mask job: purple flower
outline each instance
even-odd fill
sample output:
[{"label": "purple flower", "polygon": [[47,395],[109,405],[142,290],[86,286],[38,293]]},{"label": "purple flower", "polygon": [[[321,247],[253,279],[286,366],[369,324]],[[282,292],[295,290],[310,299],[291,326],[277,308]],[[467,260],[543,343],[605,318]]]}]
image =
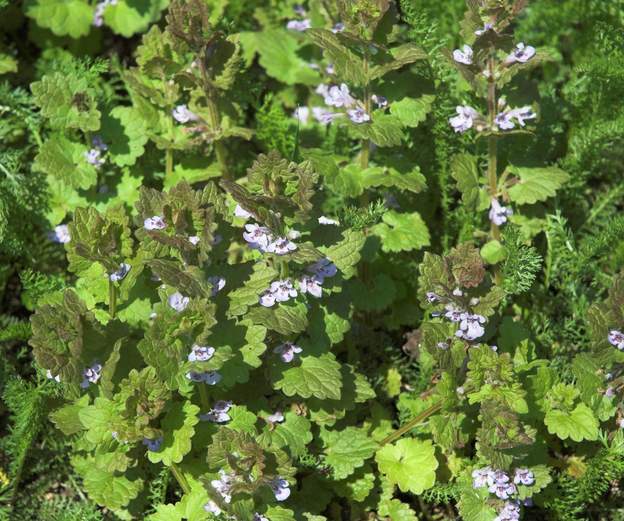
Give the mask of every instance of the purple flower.
[{"label": "purple flower", "polygon": [[462,50],[456,48],[453,52],[453,57],[456,62],[461,63],[465,65],[473,65],[473,49],[468,45],[464,45]]},{"label": "purple flower", "polygon": [[297,107],[293,113],[293,117],[303,124],[307,124],[310,114],[310,109],[307,107]]},{"label": "purple flower", "polygon": [[280,411],[276,411],[276,412],[266,417],[266,421],[270,423],[281,423],[285,420],[283,413]]},{"label": "purple flower", "polygon": [[108,147],[101,137],[97,135],[96,135],[92,137],[92,143],[93,147],[102,151],[107,151]]},{"label": "purple flower", "polygon": [[518,485],[520,484],[528,486],[533,485],[535,482],[534,474],[530,469],[526,468],[519,468],[515,470],[514,483]]},{"label": "purple flower", "polygon": [[500,499],[508,499],[512,495],[516,493],[516,486],[510,482],[510,477],[501,470],[495,472],[493,477],[494,481],[488,488],[489,492],[494,494]]},{"label": "purple flower", "polygon": [[513,215],[513,211],[511,208],[504,206],[499,203],[497,199],[492,199],[489,214],[489,218],[491,222],[498,226],[502,226],[503,224],[507,222],[509,216]]},{"label": "purple flower", "polygon": [[520,518],[520,505],[516,502],[510,502],[508,501],[500,512],[498,516],[493,521],[518,521]]},{"label": "purple flower", "polygon": [[322,225],[333,225],[337,226],[340,224],[338,220],[332,219],[325,216],[320,216],[318,219],[318,223]]},{"label": "purple flower", "polygon": [[317,298],[320,298],[322,295],[322,280],[320,280],[315,276],[303,276],[299,282],[299,288],[302,294],[308,293]]},{"label": "purple flower", "polygon": [[515,128],[515,124],[513,120],[513,115],[511,111],[508,110],[501,112],[496,115],[494,121],[496,128],[503,130],[510,130]]},{"label": "purple flower", "polygon": [[102,369],[102,365],[96,361],[95,363],[83,370],[83,380],[79,386],[84,389],[88,388],[91,384],[97,384],[101,376]]},{"label": "purple flower", "polygon": [[64,244],[68,243],[71,239],[67,224],[62,224],[56,226],[53,231],[49,232],[49,238],[54,242]]},{"label": "purple flower", "polygon": [[302,20],[292,20],[287,23],[286,28],[294,31],[303,32],[311,28],[311,23],[310,19],[304,19]]},{"label": "purple flower", "polygon": [[199,236],[189,236],[188,239],[190,243],[194,246],[196,246],[200,241],[200,240]]},{"label": "purple flower", "polygon": [[268,518],[258,513],[254,513],[254,515],[252,519],[252,521],[270,521]]},{"label": "purple flower", "polygon": [[450,118],[449,119],[450,125],[454,128],[455,132],[462,133],[468,130],[473,127],[475,119],[479,117],[479,115],[477,111],[471,107],[467,106],[457,106],[456,111],[458,115]]},{"label": "purple flower", "polygon": [[345,24],[341,22],[336,22],[338,23],[335,23],[331,31],[335,34],[343,32],[345,29]]},{"label": "purple flower", "polygon": [[243,233],[243,237],[250,247],[264,252],[273,238],[270,230],[266,227],[255,224],[245,224],[245,230],[247,230]]},{"label": "purple flower", "polygon": [[188,362],[204,362],[209,360],[213,356],[216,351],[214,347],[208,346],[200,346],[196,344],[193,344],[191,352],[188,356]]},{"label": "purple flower", "polygon": [[219,470],[219,479],[213,480],[211,482],[212,487],[220,494],[223,499],[224,503],[230,503],[232,498],[231,495],[231,489],[236,475],[227,473],[223,470]]},{"label": "purple flower", "polygon": [[339,86],[335,86],[330,87],[325,97],[325,103],[330,106],[337,107],[342,107],[349,108],[355,104],[355,100],[351,97],[349,89],[346,84],[343,83]]},{"label": "purple flower", "polygon": [[338,270],[335,264],[325,257],[320,260],[309,266],[308,265],[307,271],[312,274],[319,278],[321,283],[328,277],[332,277],[336,275]]},{"label": "purple flower", "polygon": [[378,108],[384,108],[388,106],[388,100],[386,97],[374,94],[371,97],[372,101],[376,104]]},{"label": "purple flower", "polygon": [[105,161],[101,156],[101,150],[94,148],[84,152],[84,156],[87,162],[97,168],[103,165]]},{"label": "purple flower", "polygon": [[260,297],[260,304],[266,307],[271,307],[277,302],[285,302],[292,298],[295,298],[298,294],[292,283],[288,278],[284,280],[281,280],[272,282],[270,286]]},{"label": "purple flower", "polygon": [[325,68],[325,70],[326,74],[330,75],[334,75],[335,73],[335,69],[333,64],[328,64]]},{"label": "purple flower", "polygon": [[191,121],[196,121],[199,119],[198,116],[189,109],[186,104],[182,104],[175,107],[172,111],[172,115],[174,119],[178,122],[183,124],[187,123]]},{"label": "purple flower", "polygon": [[307,13],[303,5],[295,5],[293,9],[294,13],[299,16],[306,16]]},{"label": "purple flower", "polygon": [[225,287],[226,283],[226,279],[221,276],[208,276],[208,281],[211,285],[212,289],[211,290],[211,296],[214,297]]},{"label": "purple flower", "polygon": [[217,516],[221,514],[223,512],[220,508],[213,500],[209,500],[204,506],[204,510]]},{"label": "purple flower", "polygon": [[521,127],[525,127],[525,120],[535,119],[537,116],[530,106],[526,106],[518,108],[512,109],[510,112],[512,118],[516,119],[518,123]]},{"label": "purple flower", "polygon": [[485,331],[482,326],[487,320],[481,315],[475,314],[461,313],[460,329],[456,333],[457,337],[470,341],[474,340],[482,336]]},{"label": "purple flower", "polygon": [[489,486],[494,483],[494,471],[489,467],[485,467],[481,469],[476,469],[472,472],[473,484],[473,489],[482,488],[486,486]]},{"label": "purple flower", "polygon": [[190,298],[183,295],[179,292],[176,292],[168,297],[168,302],[169,306],[178,312],[184,311],[190,302]]},{"label": "purple flower", "polygon": [[536,53],[536,49],[531,46],[525,46],[525,44],[521,42],[522,43],[517,44],[514,50],[510,53],[505,61],[505,63],[509,65],[515,63],[526,63],[534,57]]},{"label": "purple flower", "polygon": [[463,291],[458,287],[452,291],[452,295],[459,297],[463,296]]},{"label": "purple flower", "polygon": [[234,211],[234,215],[241,218],[245,219],[249,219],[252,215],[251,213],[246,210],[238,204],[237,204]]},{"label": "purple flower", "polygon": [[291,342],[286,342],[274,348],[273,352],[279,354],[279,355],[283,362],[288,363],[292,362],[294,359],[296,354],[302,353],[302,350],[303,349]]},{"label": "purple flower", "polygon": [[608,386],[604,393],[604,396],[608,398],[613,398],[611,397],[615,396],[615,392],[613,388],[614,387]]},{"label": "purple flower", "polygon": [[289,253],[297,249],[297,245],[289,240],[288,238],[282,237],[278,237],[269,243],[266,248],[267,252],[276,254],[277,255],[284,255]]},{"label": "purple flower", "polygon": [[103,17],[105,9],[110,5],[116,5],[118,0],[104,0],[97,3],[95,7],[94,14],[92,22],[92,25],[96,27],[101,27],[103,24]]},{"label": "purple flower", "polygon": [[370,116],[364,109],[360,107],[356,107],[347,111],[349,118],[353,123],[360,124],[370,121]]},{"label": "purple flower", "polygon": [[152,216],[144,220],[144,229],[149,230],[147,231],[160,230],[166,228],[166,224],[164,220],[161,216]]},{"label": "purple flower", "polygon": [[60,383],[61,380],[60,375],[58,375],[54,376],[49,369],[46,372],[46,378],[51,379],[57,382],[58,383]]},{"label": "purple flower", "polygon": [[485,23],[482,29],[477,30],[475,31],[475,35],[480,36],[491,30],[493,30],[494,26],[492,23]]},{"label": "purple flower", "polygon": [[325,84],[320,84],[315,88],[315,93],[321,95],[319,96],[325,97],[329,95],[329,85]]},{"label": "purple flower", "polygon": [[131,265],[126,263],[121,263],[118,270],[113,273],[109,275],[109,280],[113,282],[117,282],[123,280],[128,273],[131,269]]},{"label": "purple flower", "polygon": [[438,348],[442,350],[446,350],[449,348],[449,344],[446,342],[438,342],[437,345]]},{"label": "purple flower", "polygon": [[464,311],[458,308],[452,304],[448,304],[445,306],[446,312],[444,316],[452,322],[459,322],[462,320],[462,316],[466,313]]},{"label": "purple flower", "polygon": [[287,499],[290,495],[289,482],[279,476],[270,482],[270,486],[274,494],[277,501],[283,501]]},{"label": "purple flower", "polygon": [[624,350],[624,334],[618,330],[614,330],[609,331],[608,338],[609,342],[620,350]]},{"label": "purple flower", "polygon": [[435,293],[430,291],[429,290],[426,294],[427,301],[430,303],[435,303],[440,301],[440,297]]},{"label": "purple flower", "polygon": [[333,120],[339,117],[343,117],[345,114],[332,112],[326,108],[320,107],[313,107],[312,112],[315,119],[321,124],[326,125],[333,122]]},{"label": "purple flower", "polygon": [[214,371],[201,372],[195,371],[190,371],[186,374],[186,378],[196,383],[205,383],[208,385],[215,385],[222,380],[222,376],[218,372]]},{"label": "purple flower", "polygon": [[160,448],[163,442],[163,438],[162,436],[156,439],[143,438],[143,442],[142,443],[146,446],[149,451],[155,452],[159,451]]},{"label": "purple flower", "polygon": [[231,401],[220,400],[214,403],[214,407],[207,413],[199,416],[200,420],[204,421],[208,421],[214,423],[220,423],[218,424],[226,423],[231,420],[231,417],[227,414],[233,405]]}]

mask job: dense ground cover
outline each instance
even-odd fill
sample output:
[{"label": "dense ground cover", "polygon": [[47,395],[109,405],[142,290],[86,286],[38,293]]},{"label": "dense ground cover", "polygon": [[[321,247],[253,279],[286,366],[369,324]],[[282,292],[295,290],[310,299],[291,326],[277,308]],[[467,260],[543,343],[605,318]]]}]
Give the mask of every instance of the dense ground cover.
[{"label": "dense ground cover", "polygon": [[0,3],[0,321],[2,417],[0,448],[0,512],[2,519],[60,521],[134,519],[165,521],[232,519],[248,521],[394,520],[624,520],[624,374],[624,220],[621,216],[624,66],[624,5],[600,0],[308,0],[28,0]]}]

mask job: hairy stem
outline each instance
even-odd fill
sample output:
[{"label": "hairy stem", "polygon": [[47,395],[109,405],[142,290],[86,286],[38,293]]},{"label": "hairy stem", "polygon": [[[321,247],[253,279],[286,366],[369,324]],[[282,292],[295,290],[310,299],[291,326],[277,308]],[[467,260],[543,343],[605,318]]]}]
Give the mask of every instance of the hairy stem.
[{"label": "hairy stem", "polygon": [[170,468],[172,473],[185,494],[190,494],[191,490],[190,485],[183,472],[179,468],[176,464],[172,463]]},{"label": "hairy stem", "polygon": [[109,313],[111,318],[115,318],[116,310],[117,293],[117,289],[113,281],[109,280]]},{"label": "hairy stem", "polygon": [[416,426],[440,410],[442,406],[442,402],[440,402],[433,405],[419,414],[407,423],[391,434],[381,441],[379,445],[383,446],[400,438]]},{"label": "hairy stem", "polygon": [[207,384],[203,383],[202,383],[198,385],[199,388],[201,405],[205,412],[209,412],[207,411],[210,410],[209,399],[207,389]]},{"label": "hairy stem", "polygon": [[173,158],[173,151],[170,147],[166,149],[165,162],[165,179],[169,179],[173,174],[173,165],[174,167]]}]

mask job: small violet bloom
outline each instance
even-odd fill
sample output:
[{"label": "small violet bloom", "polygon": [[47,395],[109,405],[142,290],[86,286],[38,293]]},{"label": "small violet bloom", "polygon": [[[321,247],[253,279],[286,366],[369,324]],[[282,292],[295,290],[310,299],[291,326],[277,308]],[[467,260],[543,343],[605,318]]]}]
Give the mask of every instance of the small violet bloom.
[{"label": "small violet bloom", "polygon": [[322,295],[322,280],[320,280],[315,276],[303,276],[299,282],[299,288],[302,294],[308,293],[317,298],[320,298]]},{"label": "small violet bloom", "polygon": [[83,380],[80,385],[83,390],[87,388],[92,384],[97,384],[101,376],[102,368],[102,364],[96,362],[87,368],[83,372]]},{"label": "small violet bloom", "polygon": [[163,442],[163,438],[162,436],[156,439],[143,438],[143,445],[147,446],[147,449],[150,451],[155,452],[159,451],[161,446]]},{"label": "small violet bloom", "polygon": [[302,353],[302,348],[298,346],[291,342],[286,342],[274,348],[273,352],[279,354],[279,355],[283,362],[288,363],[292,362],[294,359],[296,354]]},{"label": "small violet bloom", "polygon": [[336,22],[331,30],[334,34],[335,34],[343,32],[345,29],[345,24],[341,22]]},{"label": "small violet bloom", "polygon": [[273,253],[277,255],[284,255],[289,253],[297,249],[297,245],[289,240],[288,238],[283,237],[279,237],[274,240],[270,242],[266,248],[266,252]]},{"label": "small violet bloom", "polygon": [[491,30],[493,30],[494,26],[492,23],[485,23],[482,29],[477,30],[475,31],[475,35],[480,36]]},{"label": "small violet bloom", "polygon": [[266,421],[270,423],[281,423],[286,419],[281,411],[276,411],[276,412],[266,417]]},{"label": "small violet bloom", "polygon": [[446,312],[444,316],[452,322],[460,322],[464,314],[463,310],[457,308],[452,304],[448,304],[445,306]]},{"label": "small violet bloom", "polygon": [[218,424],[226,423],[231,420],[231,417],[227,414],[233,405],[232,401],[220,400],[214,403],[214,407],[207,413],[199,416],[200,420],[204,421],[208,421],[214,423],[220,423]]},{"label": "small violet bloom", "polygon": [[121,263],[118,270],[113,273],[109,275],[109,280],[113,282],[118,282],[124,279],[131,269],[131,265],[126,263]]},{"label": "small violet bloom", "polygon": [[218,372],[214,371],[201,372],[195,371],[191,371],[186,374],[186,378],[196,383],[205,383],[208,385],[215,385],[222,380],[222,376]]},{"label": "small violet bloom", "polygon": [[189,109],[186,104],[182,104],[175,107],[172,111],[172,115],[174,119],[178,122],[183,124],[187,123],[191,121],[196,121],[199,119],[198,116]]},{"label": "small violet bloom", "polygon": [[473,489],[482,488],[486,486],[489,486],[494,483],[494,471],[489,467],[485,467],[481,469],[476,469],[472,472],[473,484]]},{"label": "small violet bloom", "polygon": [[475,121],[479,116],[477,111],[471,107],[467,106],[457,106],[456,111],[458,115],[448,119],[451,125],[457,133],[462,133],[468,130],[473,127]]},{"label": "small violet bloom", "polygon": [[49,238],[54,242],[64,244],[68,243],[71,239],[67,224],[62,224],[56,226],[53,231],[49,232]]},{"label": "small violet bloom", "polygon": [[268,518],[258,513],[254,513],[254,515],[252,519],[252,521],[270,521]]},{"label": "small violet bloom", "polygon": [[211,292],[211,296],[214,297],[225,287],[226,283],[226,279],[221,276],[210,276],[207,281],[211,284],[212,288]]},{"label": "small violet bloom", "polygon": [[487,321],[482,315],[475,314],[461,313],[460,329],[456,332],[456,336],[465,340],[472,341],[482,336],[485,331],[482,325]]},{"label": "small violet bloom", "polygon": [[525,127],[525,120],[535,119],[538,115],[531,109],[533,108],[529,106],[519,107],[521,108],[512,109],[511,112],[512,118],[516,119],[516,120],[521,127]]},{"label": "small violet bloom", "polygon": [[288,482],[284,478],[278,477],[271,481],[270,485],[273,492],[277,501],[283,501],[287,499],[290,495],[290,486]]},{"label": "small violet bloom", "polygon": [[370,121],[370,116],[362,107],[356,107],[358,108],[351,109],[347,111],[349,118],[353,123],[360,124]]},{"label": "small violet bloom", "polygon": [[104,0],[97,3],[95,7],[93,19],[91,24],[96,27],[101,27],[104,21],[103,17],[105,9],[110,5],[116,5],[118,0]]},{"label": "small violet bloom", "polygon": [[188,356],[188,362],[204,362],[209,360],[213,356],[216,351],[214,347],[208,346],[200,346],[196,344],[193,344],[191,352]]},{"label": "small violet bloom", "polygon": [[518,485],[522,484],[523,485],[529,486],[534,484],[535,480],[533,472],[527,468],[519,468],[515,470],[514,483]]},{"label": "small violet bloom", "polygon": [[299,16],[306,16],[307,13],[303,5],[297,4],[299,5],[295,5],[293,9],[294,13]]},{"label": "small violet bloom", "polygon": [[188,239],[190,243],[194,246],[196,246],[200,241],[200,240],[199,236],[189,236]]},{"label": "small violet bloom", "polygon": [[272,282],[270,286],[260,297],[260,303],[262,306],[269,307],[273,306],[277,302],[285,302],[297,296],[297,291],[293,286],[293,282],[287,279]]},{"label": "small violet bloom", "polygon": [[223,512],[222,511],[216,503],[213,500],[209,500],[204,506],[204,510],[217,516],[221,514]]},{"label": "small violet bloom", "polygon": [[311,19],[304,19],[302,20],[292,20],[287,23],[286,28],[289,30],[300,32],[303,32],[311,28]]},{"label": "small violet bloom", "polygon": [[326,125],[332,123],[336,118],[345,116],[341,113],[330,112],[332,111],[322,107],[313,107],[312,112],[315,119],[320,123]]},{"label": "small violet bloom", "polygon": [[511,502],[507,501],[498,516],[493,521],[519,521],[520,517],[520,505],[516,502]]},{"label": "small violet bloom", "polygon": [[46,372],[46,378],[51,379],[57,382],[58,383],[60,383],[61,380],[60,375],[58,375],[54,376],[49,369]]},{"label": "small violet bloom", "polygon": [[453,52],[453,59],[457,62],[466,65],[473,65],[473,49],[468,45],[464,45],[462,50],[456,48]]},{"label": "small violet bloom", "polygon": [[608,336],[608,340],[612,345],[616,347],[620,350],[624,350],[624,333],[614,329],[609,332]]},{"label": "small violet bloom", "polygon": [[374,94],[371,97],[372,101],[376,104],[378,108],[384,108],[388,106],[388,100],[386,97]]},{"label": "small violet bloom", "polygon": [[426,293],[426,295],[427,301],[430,303],[435,303],[440,301],[440,297],[435,293],[430,291]]},{"label": "small violet bloom", "polygon": [[251,213],[246,210],[238,204],[237,204],[234,211],[234,215],[241,218],[245,219],[249,219],[252,215]]},{"label": "small violet bloom", "polygon": [[504,206],[499,203],[497,199],[492,199],[489,214],[489,218],[492,223],[498,226],[501,226],[507,222],[509,216],[513,215],[513,211],[511,208]]},{"label": "small violet bloom", "polygon": [[219,470],[219,479],[212,480],[211,483],[212,487],[221,495],[225,503],[230,503],[232,498],[231,495],[231,490],[235,476],[227,473],[223,470]]},{"label": "small violet bloom", "polygon": [[351,97],[349,89],[346,84],[343,83],[339,86],[334,86],[330,87],[325,97],[325,103],[330,106],[337,107],[343,107],[347,108],[352,107],[355,103],[354,97]]},{"label": "small violet bloom", "polygon": [[308,267],[307,270],[308,272],[314,274],[318,278],[320,278],[321,284],[324,280],[324,278],[336,276],[338,270],[336,265],[327,258],[323,258]]},{"label": "small violet bloom", "polygon": [[523,42],[517,44],[514,50],[510,53],[505,61],[506,64],[521,63],[526,63],[533,58],[536,54],[536,49],[531,46],[526,46]]},{"label": "small violet bloom", "polygon": [[329,218],[325,216],[320,216],[318,219],[319,224],[324,225],[333,225],[337,226],[340,225],[339,221],[334,219]]},{"label": "small violet bloom", "polygon": [[293,113],[293,117],[298,120],[298,121],[304,125],[308,122],[310,114],[310,109],[307,107],[297,107]]},{"label": "small violet bloom", "polygon": [[500,499],[506,500],[511,496],[516,493],[517,490],[515,485],[510,482],[510,478],[504,472],[500,471],[496,471],[494,475],[494,481],[488,488],[489,492],[494,494]]},{"label": "small violet bloom", "polygon": [[166,224],[164,220],[161,216],[152,216],[144,220],[144,229],[149,230],[147,231],[160,230],[166,228]]},{"label": "small violet bloom", "polygon": [[269,229],[266,227],[255,224],[245,224],[245,231],[243,234],[244,239],[252,249],[256,249],[263,252],[265,251],[270,243],[273,239],[273,237]]},{"label": "small violet bloom", "polygon": [[178,292],[176,292],[168,297],[168,302],[169,306],[178,312],[184,311],[188,305],[190,301],[189,297],[185,296]]},{"label": "small violet bloom", "polygon": [[84,156],[87,162],[88,163],[97,168],[103,165],[105,162],[104,158],[101,157],[101,150],[94,148],[84,152]]}]

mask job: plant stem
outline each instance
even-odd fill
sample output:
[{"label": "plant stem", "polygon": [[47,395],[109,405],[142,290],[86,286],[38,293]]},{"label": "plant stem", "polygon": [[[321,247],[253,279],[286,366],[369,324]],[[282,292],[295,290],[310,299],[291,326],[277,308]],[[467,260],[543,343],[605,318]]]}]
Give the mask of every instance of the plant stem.
[{"label": "plant stem", "polygon": [[199,388],[201,405],[205,412],[206,412],[210,409],[209,400],[206,384],[202,383],[198,386]]},{"label": "plant stem", "polygon": [[[226,149],[221,141],[215,141],[213,144],[216,157],[225,179],[230,179],[231,177],[228,166]],[[220,116],[219,111],[214,99],[211,91],[206,93],[207,107],[209,113],[212,130],[216,132],[220,126]]]},{"label": "plant stem", "polygon": [[115,318],[116,311],[117,289],[114,282],[109,280],[109,313],[111,318]]},{"label": "plant stem", "polygon": [[176,464],[172,463],[170,467],[172,473],[181,487],[185,494],[191,494],[191,488],[186,478],[183,473]]},{"label": "plant stem", "polygon": [[173,174],[173,151],[170,147],[166,149],[165,162],[166,162],[165,169],[165,179],[169,179]]},{"label": "plant stem", "polygon": [[[490,197],[496,199],[498,190],[497,137],[491,134],[488,138],[488,181]],[[495,63],[492,49],[492,55],[488,62],[488,70],[489,74],[488,81],[488,120],[492,129],[494,126],[497,108],[495,70]],[[493,239],[500,240],[500,229],[493,221],[491,224],[491,235]]]},{"label": "plant stem", "polygon": [[437,412],[442,408],[442,403],[440,402],[433,405],[419,414],[407,423],[391,434],[381,441],[379,445],[383,446],[398,439],[422,422]]},{"label": "plant stem", "polygon": [[[368,78],[369,65],[368,52],[365,52],[364,59],[364,66],[366,78],[366,82],[364,86],[364,92],[363,96],[364,100],[365,110],[369,115],[371,111],[370,88]],[[369,167],[370,157],[370,152],[371,144],[369,138],[361,139],[360,166],[363,171]],[[366,208],[369,203],[369,197],[365,189],[360,199],[361,207]]]}]

